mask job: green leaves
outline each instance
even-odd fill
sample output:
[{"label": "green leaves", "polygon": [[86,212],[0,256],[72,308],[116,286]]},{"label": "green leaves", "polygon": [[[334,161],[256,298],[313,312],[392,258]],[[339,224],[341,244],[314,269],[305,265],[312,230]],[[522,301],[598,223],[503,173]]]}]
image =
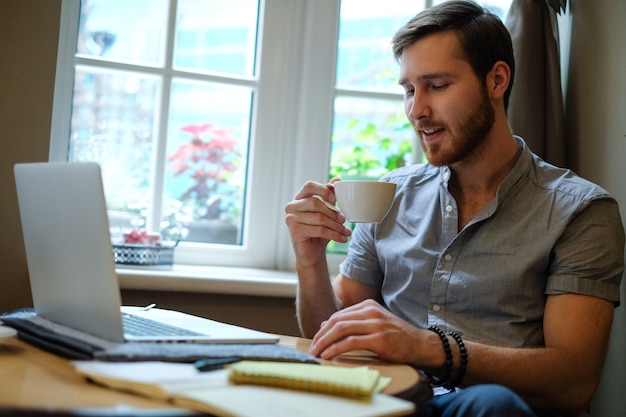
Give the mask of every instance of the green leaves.
[{"label": "green leaves", "polygon": [[385,173],[413,162],[411,158],[413,153],[413,140],[406,139],[408,130],[413,132],[404,115],[401,113],[392,115],[379,125],[356,118],[351,119],[346,125],[345,129],[341,134],[341,140],[338,134],[334,135],[333,140],[329,178],[338,177],[345,179],[377,179]]}]

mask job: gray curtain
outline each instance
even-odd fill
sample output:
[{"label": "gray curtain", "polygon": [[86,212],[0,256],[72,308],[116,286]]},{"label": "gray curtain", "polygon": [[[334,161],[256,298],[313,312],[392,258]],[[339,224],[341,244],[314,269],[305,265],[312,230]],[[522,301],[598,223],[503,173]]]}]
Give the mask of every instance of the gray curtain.
[{"label": "gray curtain", "polygon": [[548,162],[558,166],[565,166],[564,112],[561,84],[558,35],[555,9],[547,5],[546,0],[513,0],[505,24],[511,34],[516,64],[515,78],[508,109],[508,120],[514,134],[522,136],[533,152]]}]

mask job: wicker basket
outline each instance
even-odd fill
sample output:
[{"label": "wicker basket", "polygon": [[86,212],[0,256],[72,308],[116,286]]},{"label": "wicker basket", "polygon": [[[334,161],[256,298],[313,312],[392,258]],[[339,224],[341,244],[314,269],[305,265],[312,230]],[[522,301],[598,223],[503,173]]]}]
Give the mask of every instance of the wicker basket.
[{"label": "wicker basket", "polygon": [[147,246],[132,244],[113,245],[114,260],[116,264],[140,266],[154,266],[173,265],[174,257],[174,250],[178,242],[172,245],[152,246]]}]

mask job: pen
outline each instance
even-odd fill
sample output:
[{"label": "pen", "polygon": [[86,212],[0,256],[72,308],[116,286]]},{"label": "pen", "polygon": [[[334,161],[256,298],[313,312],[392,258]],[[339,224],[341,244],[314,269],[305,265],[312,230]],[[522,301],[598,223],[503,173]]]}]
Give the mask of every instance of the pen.
[{"label": "pen", "polygon": [[199,372],[204,372],[221,369],[228,364],[237,362],[242,359],[238,357],[232,356],[231,357],[213,358],[196,361],[194,365]]}]

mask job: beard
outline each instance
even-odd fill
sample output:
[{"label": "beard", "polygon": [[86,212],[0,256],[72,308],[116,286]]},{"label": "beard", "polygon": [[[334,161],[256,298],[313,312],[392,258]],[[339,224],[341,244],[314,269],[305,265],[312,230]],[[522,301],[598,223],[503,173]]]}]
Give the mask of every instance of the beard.
[{"label": "beard", "polygon": [[[469,112],[465,118],[460,120],[456,127],[461,133],[457,134],[444,123],[430,122],[420,123],[414,126],[418,136],[421,147],[430,164],[437,166],[449,166],[465,159],[484,143],[487,136],[494,124],[495,120],[495,112],[489,100],[486,90],[486,86],[483,86],[478,104]],[[451,145],[447,149],[443,147],[441,143],[427,144],[423,139],[420,130],[427,129],[436,129],[438,128],[445,128],[452,136]]]}]

